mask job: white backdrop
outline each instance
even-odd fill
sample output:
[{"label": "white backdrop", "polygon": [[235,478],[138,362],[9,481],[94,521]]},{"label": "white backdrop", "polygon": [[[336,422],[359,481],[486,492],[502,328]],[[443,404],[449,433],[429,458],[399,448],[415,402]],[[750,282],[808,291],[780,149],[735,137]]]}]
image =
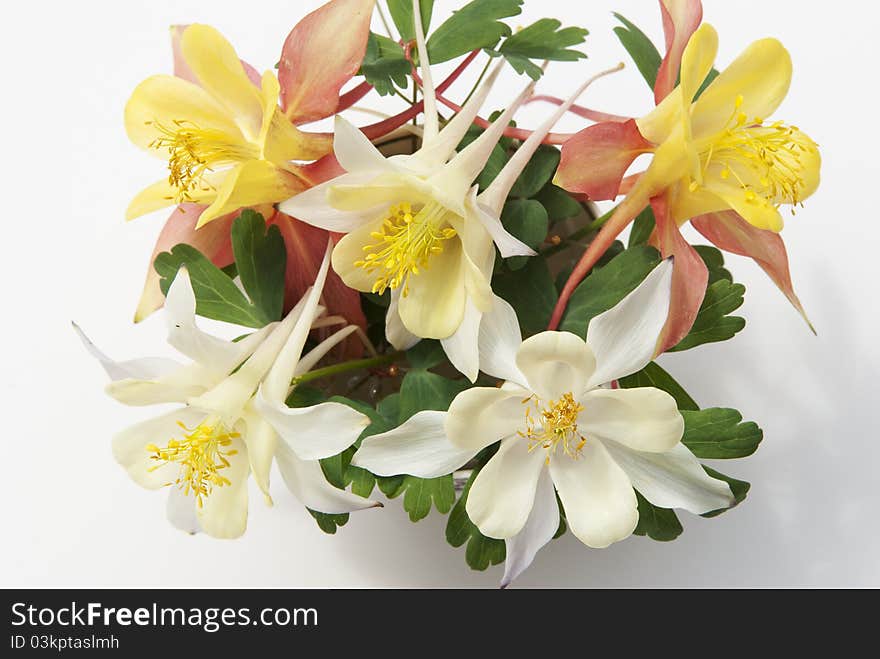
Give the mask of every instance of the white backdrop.
[{"label": "white backdrop", "polygon": [[[123,104],[136,84],[149,74],[170,70],[167,25],[203,21],[217,26],[258,69],[274,65],[289,27],[320,3],[316,0],[96,2],[82,2],[20,3],[1,25],[5,88],[3,96],[3,251],[0,268],[3,293],[2,542],[0,546],[0,585],[494,586],[502,576],[500,568],[474,574],[444,539],[445,518],[437,514],[411,525],[398,502],[357,514],[336,536],[325,536],[275,479],[276,508],[268,509],[254,496],[247,537],[230,543],[176,533],[164,520],[164,496],[139,489],[112,460],[109,444],[112,433],[149,413],[116,404],[103,394],[104,374],[84,351],[68,325],[75,318],[108,353],[119,358],[166,353],[161,317],[134,327],[130,321],[163,212],[126,225],[122,215],[131,194],[161,176],[162,164],[128,144],[122,125]],[[749,325],[734,341],[663,358],[662,362],[703,406],[734,406],[763,427],[766,439],[756,455],[721,468],[754,484],[746,504],[713,521],[681,515],[686,533],[675,543],[663,544],[636,537],[605,550],[589,550],[569,535],[544,549],[518,586],[880,586],[878,499],[877,373],[878,369],[876,263],[880,237],[873,199],[878,177],[876,31],[880,9],[858,0],[818,3],[706,0],[706,18],[720,29],[722,64],[755,38],[776,35],[791,49],[796,68],[792,92],[778,116],[801,126],[822,145],[823,186],[785,230],[796,287],[820,334],[816,339],[760,270],[748,260],[729,257],[729,266],[749,290],[743,310]],[[590,28],[587,62],[552,65],[539,89],[564,96],[577,81],[626,57],[612,33],[612,10],[621,11],[660,42],[659,12],[655,0],[527,1],[521,25],[547,15]],[[636,116],[650,108],[651,96],[633,66],[596,85],[583,100],[594,107]],[[492,107],[503,104],[521,84],[510,71],[498,86]],[[519,125],[532,126],[548,108],[531,106]],[[465,79],[450,92],[459,99],[470,87]],[[439,0],[437,16],[460,4]],[[560,127],[570,131],[583,125],[571,116]]]}]

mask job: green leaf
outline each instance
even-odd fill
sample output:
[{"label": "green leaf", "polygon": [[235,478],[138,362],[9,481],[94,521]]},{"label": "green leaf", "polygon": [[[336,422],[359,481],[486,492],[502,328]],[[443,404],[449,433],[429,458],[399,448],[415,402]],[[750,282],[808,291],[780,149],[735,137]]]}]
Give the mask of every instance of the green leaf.
[{"label": "green leaf", "polygon": [[753,422],[742,422],[742,416],[737,410],[724,408],[711,408],[700,411],[681,411],[686,425],[682,441],[696,457],[703,459],[722,459],[741,458],[754,454],[763,438],[762,430]]},{"label": "green leaf", "polygon": [[545,185],[550,182],[558,166],[561,155],[557,148],[547,145],[541,145],[536,151],[512,187],[509,196],[513,197],[530,198],[538,194]]},{"label": "green leaf", "polygon": [[412,476],[406,476],[403,485],[405,491],[403,503],[404,508],[408,513],[411,521],[416,522],[426,517],[430,512],[432,505],[442,514],[448,513],[452,508],[455,501],[455,492],[452,474],[436,478],[428,479],[417,478]]},{"label": "green leaf", "polygon": [[673,352],[687,350],[708,343],[729,340],[745,327],[746,321],[742,317],[728,315],[740,307],[743,303],[745,288],[742,284],[735,284],[725,279],[720,279],[709,285],[705,297],[690,333],[678,344],[668,351]]},{"label": "green leaf", "polygon": [[405,59],[403,50],[399,44],[387,37],[371,33],[368,39],[365,55],[361,66],[360,73],[376,90],[381,96],[394,94],[395,86],[404,89],[408,88],[408,77],[411,71],[410,63]]},{"label": "green leaf", "polygon": [[[505,228],[514,236],[530,247],[535,249],[546,239],[549,228],[549,219],[546,211],[541,203],[532,199],[509,199],[502,210],[501,221]],[[507,259],[508,267],[512,270],[517,270],[525,266],[531,257],[525,256],[515,256]]]},{"label": "green leaf", "polygon": [[[401,38],[405,41],[411,41],[415,39],[415,35],[413,11],[413,4],[412,0],[387,0],[387,5],[393,21],[398,30]],[[422,25],[424,33],[428,33],[431,19],[434,1],[432,0],[419,0],[420,12]]]},{"label": "green leaf", "polygon": [[698,411],[699,407],[678,382],[655,362],[651,362],[643,369],[634,374],[620,379],[618,384],[623,388],[655,387],[671,395],[676,401],[678,409],[684,411]]},{"label": "green leaf", "polygon": [[286,405],[292,408],[313,406],[322,402],[327,398],[324,392],[317,388],[306,385],[299,385],[292,391],[286,400]]},{"label": "green leaf", "polygon": [[612,260],[605,266],[586,277],[573,293],[560,326],[560,330],[572,332],[585,339],[589,322],[597,315],[613,307],[638,286],[645,278],[660,262],[659,253],[654,248],[647,246],[637,246],[626,250]]},{"label": "green leaf", "polygon": [[516,312],[524,338],[546,329],[558,296],[557,292],[546,261],[543,257],[537,256],[528,259],[526,266],[516,271],[499,272],[493,280],[493,289],[495,293],[510,303]]},{"label": "green leaf", "polygon": [[335,534],[338,528],[345,525],[349,520],[349,513],[333,514],[323,513],[306,508],[313,517],[322,531],[328,534]]},{"label": "green leaf", "polygon": [[630,235],[628,243],[628,247],[632,247],[639,245],[646,244],[655,227],[656,223],[652,208],[648,205],[635,219]]},{"label": "green leaf", "polygon": [[159,253],[154,262],[154,267],[160,277],[160,287],[165,295],[182,265],[187,267],[197,302],[196,312],[203,317],[232,323],[248,327],[260,328],[276,319],[266,316],[262,310],[251,303],[231,279],[192,246],[185,244],[180,244],[173,247],[170,252]]},{"label": "green leaf", "polygon": [[555,222],[575,217],[584,212],[584,210],[580,203],[572,197],[563,189],[555,185],[549,181],[535,197],[544,207],[551,222]]},{"label": "green leaf", "polygon": [[471,487],[479,471],[475,469],[472,474],[449,516],[446,528],[446,540],[452,547],[460,547],[466,543],[465,560],[472,569],[482,571],[493,565],[502,564],[506,555],[506,549],[504,541],[484,536],[468,517],[466,510],[467,498]]},{"label": "green leaf", "polygon": [[724,279],[732,283],[733,279],[732,275],[725,267],[723,253],[715,247],[703,245],[697,245],[693,247],[706,265],[709,272],[709,278],[708,283],[711,284],[719,280]]},{"label": "green leaf", "polygon": [[633,533],[640,536],[647,536],[656,541],[667,542],[675,540],[683,531],[681,524],[674,510],[657,507],[646,500],[640,493],[636,492],[639,517],[637,526]]},{"label": "green leaf", "polygon": [[721,74],[717,69],[712,68],[709,73],[699,89],[695,95],[694,99],[695,101],[700,98],[700,97],[714,80]]},{"label": "green leaf", "polygon": [[452,16],[437,28],[427,41],[428,54],[432,65],[453,59],[476,49],[492,47],[503,37],[508,36],[512,33],[511,28],[499,20],[521,14],[522,0],[473,0],[466,5],[453,12]]},{"label": "green leaf", "polygon": [[287,254],[284,240],[277,225],[267,227],[262,215],[246,208],[233,223],[231,231],[231,241],[238,275],[249,298],[265,317],[274,321],[280,319],[282,315],[285,289],[285,277]]},{"label": "green leaf", "polygon": [[400,390],[398,423],[402,423],[419,411],[428,410],[446,411],[456,395],[471,385],[465,380],[451,380],[440,375],[421,369],[415,369],[408,372],[403,379]]},{"label": "green leaf", "polygon": [[724,481],[728,483],[734,496],[735,501],[731,507],[709,512],[702,515],[702,517],[709,518],[715,517],[729,510],[742,502],[746,497],[750,489],[750,483],[738,480],[720,473],[715,470],[703,465],[704,471],[710,476]]},{"label": "green leaf", "polygon": [[575,61],[587,57],[584,53],[568,48],[583,43],[588,33],[586,29],[575,27],[560,28],[562,23],[556,19],[544,18],[513,34],[504,41],[498,50],[518,73],[526,73],[535,80],[539,79],[542,73],[541,68],[530,60]]},{"label": "green leaf", "polygon": [[636,26],[621,15],[615,12],[614,16],[622,23],[624,27],[615,27],[614,31],[620,41],[632,58],[643,77],[653,92],[662,59],[660,53],[647,36]]},{"label": "green leaf", "polygon": [[420,369],[430,369],[440,364],[446,360],[445,352],[440,342],[436,340],[424,339],[405,352],[407,360],[412,367]]}]

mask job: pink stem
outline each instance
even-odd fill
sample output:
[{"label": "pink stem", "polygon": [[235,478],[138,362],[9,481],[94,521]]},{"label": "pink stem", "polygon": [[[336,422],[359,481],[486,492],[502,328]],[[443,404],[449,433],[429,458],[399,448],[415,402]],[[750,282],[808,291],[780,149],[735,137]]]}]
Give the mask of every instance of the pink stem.
[{"label": "pink stem", "polygon": [[[423,111],[424,101],[420,101],[399,114],[376,123],[361,128],[362,132],[371,140],[381,137],[398,128]],[[474,60],[480,51],[474,49],[443,82],[438,85],[436,90],[438,93],[446,90],[466,69]]]},{"label": "pink stem", "polygon": [[337,109],[337,113],[346,110],[359,101],[374,88],[370,83],[364,81],[340,97]]},{"label": "pink stem", "polygon": [[[608,113],[598,111],[582,106],[576,104],[571,106],[568,112],[595,122],[616,122],[623,123],[630,120],[630,118]],[[553,104],[557,106],[562,105],[565,101],[557,97],[546,95],[535,95],[528,99],[525,104],[541,101]]]}]

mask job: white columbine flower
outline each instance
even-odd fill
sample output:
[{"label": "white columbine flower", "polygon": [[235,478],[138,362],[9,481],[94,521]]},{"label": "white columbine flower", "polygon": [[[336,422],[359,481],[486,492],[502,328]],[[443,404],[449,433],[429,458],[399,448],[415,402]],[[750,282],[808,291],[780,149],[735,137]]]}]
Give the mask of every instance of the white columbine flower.
[{"label": "white columbine flower", "polygon": [[568,527],[584,544],[600,549],[629,536],[638,524],[636,489],[651,503],[666,508],[680,508],[700,514],[730,506],[734,500],[728,484],[708,476],[691,452],[680,442],[685,425],[672,396],[656,388],[616,389],[601,386],[642,369],[651,360],[669,308],[672,263],[667,259],[615,307],[591,320],[585,341],[567,332],[543,332],[523,341],[513,309],[500,299],[483,320],[479,338],[482,370],[505,381],[501,388],[474,387],[458,395],[447,412],[420,412],[397,429],[365,439],[352,462],[379,475],[408,474],[429,479],[460,468],[482,450],[500,440],[498,451],[483,467],[471,487],[466,506],[467,514],[484,535],[506,540],[507,553],[504,586],[529,566],[538,550],[552,538],[559,526],[557,492],[565,510]]},{"label": "white columbine flower", "polygon": [[307,507],[321,512],[340,513],[382,505],[336,488],[325,480],[318,460],[337,454],[351,445],[369,423],[368,417],[342,404],[329,402],[303,408],[288,408],[285,404],[292,378],[307,371],[333,347],[356,329],[351,327],[340,330],[303,356],[302,351],[312,325],[325,312],[318,302],[329,266],[329,246],[314,286],[282,321],[273,323],[238,342],[227,341],[201,331],[195,324],[196,301],[188,273],[182,268],[168,291],[165,307],[171,346],[194,361],[186,366],[158,357],[114,363],[79,332],[89,350],[98,358],[113,381],[107,387],[108,394],[123,403],[138,406],[181,402],[184,406],[118,432],[113,441],[113,454],[136,483],[151,490],[170,486],[168,516],[175,526],[189,532],[201,531],[218,538],[238,538],[246,528],[248,500],[247,485],[251,472],[269,502],[269,471],[274,456],[289,490]]},{"label": "white columbine flower", "polygon": [[500,70],[499,64],[465,106],[441,131],[417,1],[413,1],[416,33],[424,85],[425,119],[422,147],[413,154],[384,157],[359,130],[337,115],[333,148],[337,159],[347,173],[293,197],[279,206],[284,213],[330,231],[345,233],[333,252],[333,268],[349,287],[365,292],[391,291],[391,301],[386,321],[386,337],[398,349],[408,349],[421,338],[440,339],[451,362],[473,381],[479,372],[477,338],[481,315],[492,309],[493,297],[490,284],[495,258],[494,242],[504,257],[535,253],[504,229],[499,216],[508,192],[551,127],[587,86],[588,82],[525,142],[488,188],[479,196],[474,182],[517,109],[532,92],[533,82],[487,130],[458,154],[455,150],[476,116]]}]

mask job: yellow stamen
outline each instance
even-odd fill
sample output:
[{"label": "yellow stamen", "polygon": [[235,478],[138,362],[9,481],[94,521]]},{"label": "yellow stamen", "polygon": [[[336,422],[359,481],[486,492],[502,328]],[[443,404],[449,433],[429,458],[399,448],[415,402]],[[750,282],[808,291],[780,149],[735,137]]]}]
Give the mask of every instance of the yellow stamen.
[{"label": "yellow stamen", "polygon": [[743,97],[738,97],[732,114],[725,129],[712,138],[701,151],[702,175],[714,162],[721,165],[720,177],[723,181],[732,178],[738,182],[748,203],[770,204],[777,207],[782,204],[799,205],[802,201],[802,194],[806,185],[804,155],[817,153],[817,146],[809,137],[794,126],[779,121],[767,126],[762,118],[749,119],[740,109]]},{"label": "yellow stamen", "polygon": [[228,458],[237,454],[237,450],[229,448],[234,440],[240,437],[239,433],[227,431],[223,424],[215,424],[208,420],[191,430],[181,422],[177,423],[184,432],[183,440],[170,439],[164,449],[150,443],[145,447],[150,455],[150,459],[159,463],[149,469],[153,471],[172,463],[179,465],[178,477],[173,483],[169,482],[166,486],[175,485],[187,495],[193,493],[200,508],[215,487],[227,486],[232,483],[219,472],[230,467]]},{"label": "yellow stamen", "polygon": [[[521,401],[527,406],[525,412],[526,430],[517,433],[529,442],[529,452],[541,448],[547,451],[546,461],[547,465],[558,447],[562,447],[563,454],[573,459],[579,458],[588,439],[578,433],[577,420],[578,416],[584,409],[583,405],[575,400],[572,393],[566,393],[557,401],[550,400],[546,406],[542,408],[538,399],[534,396]],[[531,406],[533,400],[539,410],[537,419],[532,415]]]},{"label": "yellow stamen", "polygon": [[372,232],[371,237],[377,242],[362,247],[366,254],[363,260],[356,261],[354,265],[377,275],[372,292],[381,294],[387,289],[403,288],[402,295],[407,296],[409,278],[428,268],[431,257],[443,252],[445,242],[455,237],[457,233],[446,221],[447,210],[439,204],[429,202],[416,211],[408,201],[391,207],[382,221],[380,230]]},{"label": "yellow stamen", "polygon": [[168,151],[169,184],[178,189],[175,201],[179,203],[193,200],[192,192],[199,189],[208,190],[213,189],[204,179],[205,174],[212,171],[219,166],[227,166],[247,160],[260,157],[256,148],[220,130],[214,129],[203,129],[194,123],[186,120],[174,120],[171,126],[167,126],[157,121],[149,122],[161,135],[148,144],[150,148]]}]

